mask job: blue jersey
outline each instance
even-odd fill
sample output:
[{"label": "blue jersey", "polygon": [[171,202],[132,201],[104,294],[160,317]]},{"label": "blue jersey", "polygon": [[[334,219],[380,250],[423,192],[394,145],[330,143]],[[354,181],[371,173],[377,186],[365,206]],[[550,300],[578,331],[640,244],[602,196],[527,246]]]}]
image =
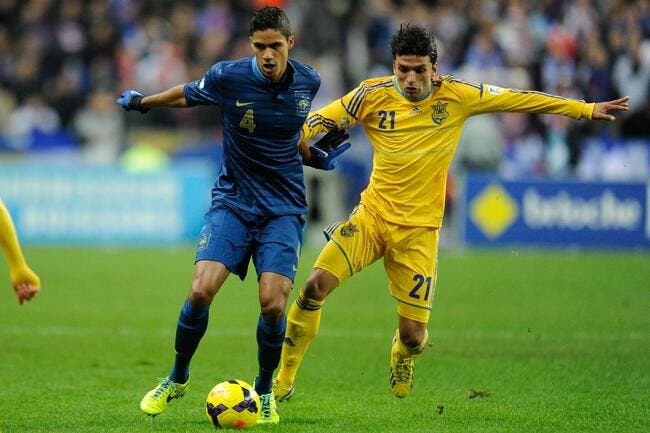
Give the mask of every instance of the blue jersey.
[{"label": "blue jersey", "polygon": [[285,76],[280,82],[273,82],[263,76],[253,57],[232,61],[224,61],[214,64],[202,79],[185,85],[184,94],[189,105],[215,105],[220,107],[223,126],[224,157],[222,167],[212,191],[212,207],[220,202],[240,210],[259,215],[305,214],[306,204],[302,162],[297,146],[301,128],[310,110],[311,103],[320,86],[320,77],[315,70],[297,61],[289,59]]}]

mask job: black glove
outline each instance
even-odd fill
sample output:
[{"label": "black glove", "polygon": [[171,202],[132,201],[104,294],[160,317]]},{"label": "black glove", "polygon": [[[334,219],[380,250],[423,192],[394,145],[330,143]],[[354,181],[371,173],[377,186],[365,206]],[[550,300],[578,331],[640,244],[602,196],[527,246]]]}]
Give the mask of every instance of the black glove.
[{"label": "black glove", "polygon": [[128,90],[119,95],[121,96],[115,101],[127,111],[133,110],[137,111],[141,113],[145,113],[150,110],[141,107],[141,102],[144,97],[144,95],[137,91],[133,90]]},{"label": "black glove", "polygon": [[304,160],[302,164],[319,169],[326,170],[331,170],[335,168],[335,159],[352,145],[349,142],[343,143],[350,135],[344,130],[333,130],[324,135],[324,136],[310,147],[311,156],[309,160]]}]

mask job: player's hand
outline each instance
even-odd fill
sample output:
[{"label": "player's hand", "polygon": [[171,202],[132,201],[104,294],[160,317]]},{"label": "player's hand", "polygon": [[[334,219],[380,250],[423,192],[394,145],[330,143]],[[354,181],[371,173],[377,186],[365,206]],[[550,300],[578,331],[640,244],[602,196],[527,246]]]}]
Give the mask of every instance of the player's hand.
[{"label": "player's hand", "polygon": [[331,170],[335,168],[335,159],[350,147],[351,143],[347,142],[343,143],[350,136],[345,130],[333,130],[324,135],[321,139],[309,147],[311,156],[309,160],[302,161],[304,164],[318,169],[327,170]]},{"label": "player's hand", "polygon": [[629,110],[629,96],[626,96],[615,100],[596,103],[592,115],[592,120],[597,120],[614,121],[616,117],[610,114],[609,115],[609,111],[624,112]]},{"label": "player's hand", "polygon": [[116,101],[119,105],[123,107],[126,111],[134,110],[144,114],[150,110],[146,109],[141,106],[141,102],[144,97],[143,93],[133,90],[125,90]]},{"label": "player's hand", "polygon": [[12,285],[17,296],[19,304],[21,305],[26,301],[31,300],[40,290],[41,282],[40,284],[40,279],[29,267],[25,265],[12,270],[10,274]]}]

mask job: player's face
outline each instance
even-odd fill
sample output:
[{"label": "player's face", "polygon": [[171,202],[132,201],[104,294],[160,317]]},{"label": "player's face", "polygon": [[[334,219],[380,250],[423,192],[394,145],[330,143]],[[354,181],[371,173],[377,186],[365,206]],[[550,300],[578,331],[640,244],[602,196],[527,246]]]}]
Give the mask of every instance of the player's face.
[{"label": "player's face", "polygon": [[429,56],[403,55],[397,55],[393,63],[393,69],[398,86],[404,95],[411,101],[418,101],[430,93],[432,84],[431,80],[436,71],[436,67],[431,62]]},{"label": "player's face", "polygon": [[275,82],[281,79],[287,67],[288,55],[289,50],[293,48],[294,44],[294,36],[287,38],[279,31],[272,29],[267,29],[262,31],[257,31],[253,33],[250,39],[252,47],[255,53],[257,65],[264,76]]}]

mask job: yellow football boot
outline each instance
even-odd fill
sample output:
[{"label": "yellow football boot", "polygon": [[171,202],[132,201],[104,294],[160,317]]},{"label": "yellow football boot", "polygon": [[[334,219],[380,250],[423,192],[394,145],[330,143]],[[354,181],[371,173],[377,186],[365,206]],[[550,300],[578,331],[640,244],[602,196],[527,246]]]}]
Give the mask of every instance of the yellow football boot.
[{"label": "yellow football boot", "polygon": [[276,401],[272,392],[267,394],[263,394],[259,396],[261,409],[259,419],[257,420],[257,424],[278,424],[280,420],[279,414],[277,410]]},{"label": "yellow football boot", "polygon": [[173,382],[169,377],[159,379],[159,384],[145,395],[140,403],[140,409],[149,416],[156,416],[162,413],[166,410],[169,403],[172,399],[180,398],[184,396],[189,386],[189,377],[186,383],[182,384]]},{"label": "yellow football boot", "polygon": [[293,396],[294,392],[294,388],[293,384],[290,388],[285,388],[280,386],[276,377],[273,380],[272,391],[274,395],[277,402],[287,401]]},{"label": "yellow football boot", "polygon": [[407,396],[413,387],[414,375],[414,357],[404,357],[400,355],[397,349],[397,345],[396,338],[393,338],[392,348],[391,349],[390,372],[390,383],[393,394],[399,398],[403,398]]}]

